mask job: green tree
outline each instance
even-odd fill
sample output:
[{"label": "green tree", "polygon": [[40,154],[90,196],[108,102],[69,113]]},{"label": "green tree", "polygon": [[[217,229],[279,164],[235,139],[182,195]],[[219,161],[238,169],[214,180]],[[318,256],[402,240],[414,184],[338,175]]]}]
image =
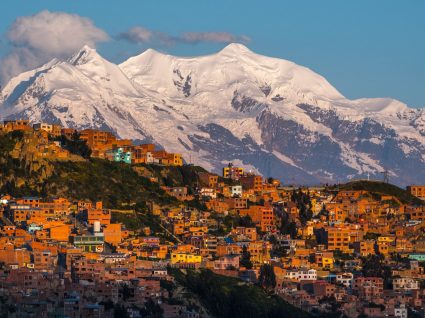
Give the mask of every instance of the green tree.
[{"label": "green tree", "polygon": [[126,309],[123,305],[119,304],[116,304],[114,308],[114,318],[125,318],[130,317]]},{"label": "green tree", "polygon": [[80,138],[80,134],[76,131],[77,132],[74,132],[70,139],[69,139],[63,135],[62,135],[54,140],[60,141],[61,144],[63,148],[69,151],[74,154],[80,155],[84,158],[90,158],[91,154],[91,150],[85,141]]},{"label": "green tree", "polygon": [[160,318],[163,317],[163,311],[161,307],[150,298],[145,302],[145,304],[144,308],[140,310],[142,317],[156,318]]},{"label": "green tree", "polygon": [[293,220],[289,225],[288,233],[292,239],[295,239],[297,236],[297,227],[295,222]]},{"label": "green tree", "polygon": [[259,282],[260,286],[268,292],[270,293],[273,292],[276,285],[276,277],[273,268],[273,266],[269,264],[263,264],[260,269]]},{"label": "green tree", "polygon": [[392,271],[390,266],[385,264],[385,260],[384,256],[380,255],[371,255],[362,259],[363,266],[362,270],[364,277],[379,277],[383,278],[384,282],[384,288],[392,288]]},{"label": "green tree", "polygon": [[242,251],[242,253],[240,261],[240,265],[248,269],[250,269],[254,266],[253,265],[251,261],[251,255],[246,246],[244,244]]}]

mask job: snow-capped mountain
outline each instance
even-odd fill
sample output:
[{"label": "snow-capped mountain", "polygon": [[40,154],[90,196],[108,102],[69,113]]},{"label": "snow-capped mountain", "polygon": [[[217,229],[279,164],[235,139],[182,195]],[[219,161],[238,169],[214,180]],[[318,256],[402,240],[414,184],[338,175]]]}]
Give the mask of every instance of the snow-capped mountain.
[{"label": "snow-capped mountain", "polygon": [[258,55],[241,44],[230,44],[218,53],[206,56],[184,58],[163,54],[151,49],[118,65],[105,60],[93,49],[86,46],[67,61],[54,60],[37,69],[23,73],[10,80],[0,93],[0,119],[27,118],[34,122],[44,121],[60,123],[64,126],[82,128],[90,127],[111,130],[121,137],[154,142],[173,152],[183,153],[186,160],[217,172],[229,161],[267,176],[275,176],[286,182],[309,183],[342,181],[353,178],[380,177],[381,172],[388,168],[392,182],[400,184],[425,182],[425,111],[412,109],[398,101],[389,98],[348,100],[321,76],[306,68],[285,60]]}]

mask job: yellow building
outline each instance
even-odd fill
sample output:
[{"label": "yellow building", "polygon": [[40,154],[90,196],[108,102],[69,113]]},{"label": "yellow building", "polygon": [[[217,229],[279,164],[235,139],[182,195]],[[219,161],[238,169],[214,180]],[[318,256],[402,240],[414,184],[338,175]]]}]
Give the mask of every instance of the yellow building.
[{"label": "yellow building", "polygon": [[355,242],[353,243],[354,249],[357,254],[364,257],[370,255],[374,255],[375,253],[375,241],[373,240],[363,240],[365,241]]},{"label": "yellow building", "polygon": [[378,244],[381,243],[391,243],[395,241],[395,237],[393,236],[387,236],[383,235],[383,236],[378,237]]},{"label": "yellow building", "polygon": [[228,165],[228,166],[223,168],[223,177],[237,180],[244,174],[244,169],[240,167],[236,167],[232,165]]},{"label": "yellow building", "polygon": [[333,269],[334,261],[334,259],[333,258],[323,257],[322,260],[322,267],[325,268]]},{"label": "yellow building", "polygon": [[183,160],[181,155],[176,153],[169,153],[167,156],[166,160],[163,160],[163,163],[168,165],[175,166],[182,166],[183,164]]},{"label": "yellow building", "polygon": [[208,231],[208,227],[206,226],[190,226],[189,228],[189,232],[192,233],[200,232],[207,233]]},{"label": "yellow building", "polygon": [[177,253],[173,252],[172,254],[171,252],[171,264],[184,263],[193,263],[193,264],[202,262],[202,256],[193,254],[185,253]]},{"label": "yellow building", "polygon": [[248,251],[251,255],[251,261],[255,263],[262,263],[270,258],[271,243],[267,242],[259,241],[255,241],[253,242],[249,242],[248,247]]}]

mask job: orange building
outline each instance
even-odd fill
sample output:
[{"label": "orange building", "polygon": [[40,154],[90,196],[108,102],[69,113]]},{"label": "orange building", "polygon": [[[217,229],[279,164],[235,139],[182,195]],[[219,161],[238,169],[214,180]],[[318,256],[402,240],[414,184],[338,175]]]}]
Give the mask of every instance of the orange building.
[{"label": "orange building", "polygon": [[218,245],[216,249],[216,254],[219,258],[220,257],[231,254],[241,254],[242,250],[242,248],[240,245],[234,244],[228,244],[224,245]]},{"label": "orange building", "polygon": [[234,230],[233,228],[231,233],[234,235],[241,236],[251,241],[256,241],[257,239],[257,231],[255,227],[251,228],[243,227],[236,227]]},{"label": "orange building", "polygon": [[62,215],[68,215],[70,212],[70,207],[71,203],[65,198],[56,198],[49,202],[39,202],[39,206],[41,210],[42,209],[49,210],[49,214],[57,216]]},{"label": "orange building", "polygon": [[1,130],[5,132],[18,131],[18,130],[23,131],[27,131],[32,130],[32,128],[29,124],[29,120],[13,120],[9,121],[4,121],[3,125],[1,126]]},{"label": "orange building", "polygon": [[84,140],[90,148],[95,148],[100,145],[108,143],[113,141],[117,139],[116,138],[111,132],[103,131],[92,129],[87,129],[80,131],[80,139]]},{"label": "orange building", "polygon": [[40,199],[36,197],[24,197],[16,200],[16,204],[21,205],[28,205],[34,208],[39,207]]},{"label": "orange building", "polygon": [[207,208],[218,213],[223,213],[228,211],[229,209],[229,204],[223,201],[218,200],[216,199],[212,199],[214,200],[207,201],[206,204]]},{"label": "orange building", "polygon": [[354,251],[359,255],[363,257],[365,257],[369,255],[374,255],[375,253],[375,241],[373,240],[366,240],[364,241],[358,242],[354,242],[353,245]]},{"label": "orange building", "polygon": [[244,175],[239,178],[239,179],[244,189],[257,191],[261,191],[262,190],[262,186],[263,180],[261,176],[257,175]]},{"label": "orange building", "polygon": [[242,209],[246,209],[248,206],[247,200],[246,198],[242,198],[237,197],[233,198],[226,198],[225,201],[230,209],[235,209],[237,210]]},{"label": "orange building", "polygon": [[71,233],[71,230],[69,225],[65,225],[64,223],[64,225],[54,226],[49,229],[49,233],[50,239],[51,239],[62,242],[67,242],[69,241],[69,237]]},{"label": "orange building", "polygon": [[23,267],[30,263],[31,257],[30,253],[28,250],[24,249],[15,249],[13,245],[9,245],[7,246],[2,246],[3,249],[0,250],[0,262],[2,262],[8,265],[16,264],[20,267]]},{"label": "orange building", "polygon": [[412,185],[407,187],[407,191],[412,195],[422,199],[425,199],[425,185]]},{"label": "orange building", "polygon": [[87,212],[87,220],[88,224],[93,225],[95,221],[99,221],[101,225],[106,225],[110,224],[111,218],[111,212],[110,210],[102,209],[89,209]]},{"label": "orange building", "polygon": [[243,216],[247,215],[251,217],[252,221],[258,226],[260,227],[263,232],[274,230],[275,226],[275,218],[272,206],[252,206],[247,209],[240,209],[240,215]]},{"label": "orange building", "polygon": [[207,172],[200,172],[199,175],[200,182],[204,185],[210,188],[214,188],[217,186],[218,182],[218,176]]},{"label": "orange building", "polygon": [[407,214],[411,220],[425,221],[425,205],[422,206],[407,206],[406,209],[405,214]]},{"label": "orange building", "polygon": [[69,139],[72,139],[73,136],[76,131],[75,129],[71,128],[62,128],[61,131],[61,135],[62,135]]},{"label": "orange building", "polygon": [[55,267],[57,263],[57,252],[56,255],[50,250],[48,249],[37,249],[33,251],[33,253],[34,269],[39,270],[44,270],[51,269]]},{"label": "orange building", "polygon": [[336,250],[340,250],[341,252],[348,253],[350,252],[350,234],[351,230],[347,227],[342,226],[338,227],[327,227],[324,229],[325,233],[325,242],[327,245],[328,250],[332,251]]},{"label": "orange building", "polygon": [[109,243],[113,245],[117,245],[121,243],[122,239],[121,226],[121,224],[109,224],[104,227],[103,231],[104,237],[105,242]]},{"label": "orange building", "polygon": [[262,263],[270,258],[270,252],[272,245],[272,244],[268,242],[258,241],[252,241],[254,242],[249,242],[248,249],[248,250],[251,255],[251,261],[254,262],[258,263]]}]

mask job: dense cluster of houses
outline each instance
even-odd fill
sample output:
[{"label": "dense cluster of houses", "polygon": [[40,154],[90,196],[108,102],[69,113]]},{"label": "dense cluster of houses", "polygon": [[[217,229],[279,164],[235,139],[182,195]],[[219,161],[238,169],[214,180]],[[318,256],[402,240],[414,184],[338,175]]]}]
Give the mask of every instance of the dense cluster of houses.
[{"label": "dense cluster of houses", "polygon": [[[222,275],[236,277],[256,284],[262,267],[267,263],[273,267],[275,293],[290,303],[309,312],[328,313],[338,311],[349,317],[407,317],[409,313],[423,314],[425,305],[425,204],[405,204],[398,197],[361,190],[328,189],[323,187],[285,187],[277,180],[261,176],[229,164],[220,176],[207,172],[199,172],[196,186],[164,187],[169,194],[181,201],[179,205],[162,206],[149,202],[149,212],[159,220],[162,233],[153,233],[151,228],[128,230],[125,221],[118,222],[114,216],[135,213],[106,209],[101,202],[71,201],[65,198],[12,197],[4,193],[0,199],[1,228],[0,237],[0,294],[11,304],[19,303],[19,312],[43,315],[56,313],[67,317],[112,315],[107,306],[120,304],[131,317],[138,317],[138,310],[151,300],[161,308],[164,317],[203,317],[204,312],[175,299],[180,296],[163,287],[174,279],[170,272],[172,268],[191,269],[206,268]],[[159,154],[149,145],[133,146],[127,141],[117,140],[109,133],[88,130],[80,132],[81,139],[86,140],[94,156],[108,159],[110,149],[127,149],[132,153],[129,163],[148,162],[139,160],[149,152],[161,164],[182,165],[181,156],[174,154]],[[72,134],[72,131],[42,125],[28,128],[35,131],[47,129],[48,133]],[[2,131],[25,127],[29,124],[19,121],[2,125]],[[407,188],[421,198],[420,185]],[[201,203],[196,208],[187,203],[195,200]]]},{"label": "dense cluster of houses", "polygon": [[[78,130],[70,128],[64,128],[60,125],[44,123],[39,123],[31,125],[28,120],[10,120],[0,124],[0,132],[8,133],[14,131],[20,131],[24,132],[25,136],[24,142],[32,147],[34,158],[59,159],[69,160],[74,158],[70,152],[62,147],[60,141],[54,140],[54,138],[63,136],[71,140],[77,134],[80,139],[85,141],[91,151],[91,157],[106,159],[113,161],[131,164],[143,163],[148,164],[157,164],[173,166],[183,166],[183,159],[180,153],[170,153],[164,150],[156,149],[155,144],[146,144],[134,145],[131,139],[118,139],[112,132],[93,129]],[[49,136],[53,138],[49,140]]]}]

